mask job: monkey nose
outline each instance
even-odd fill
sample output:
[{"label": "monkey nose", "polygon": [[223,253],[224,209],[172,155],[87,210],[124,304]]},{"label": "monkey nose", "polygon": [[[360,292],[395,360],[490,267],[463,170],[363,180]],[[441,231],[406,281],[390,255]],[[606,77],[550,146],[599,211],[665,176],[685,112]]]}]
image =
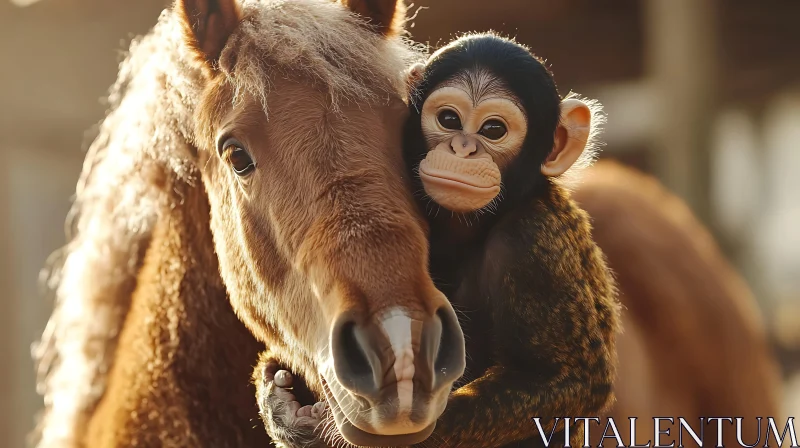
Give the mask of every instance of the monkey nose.
[{"label": "monkey nose", "polygon": [[477,147],[476,143],[473,139],[463,135],[456,135],[451,142],[451,148],[456,156],[464,158],[468,157],[473,154],[477,151]]}]

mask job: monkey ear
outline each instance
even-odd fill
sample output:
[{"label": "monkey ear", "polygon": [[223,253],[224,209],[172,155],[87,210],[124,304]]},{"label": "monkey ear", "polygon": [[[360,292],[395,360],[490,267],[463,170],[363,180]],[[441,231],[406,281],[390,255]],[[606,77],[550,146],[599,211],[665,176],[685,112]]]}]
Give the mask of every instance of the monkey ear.
[{"label": "monkey ear", "polygon": [[556,130],[554,146],[551,152],[541,167],[542,174],[549,177],[559,176],[565,172],[576,162],[583,152],[587,143],[591,127],[591,111],[587,104],[577,99],[566,99],[561,102],[560,109],[560,120]]},{"label": "monkey ear", "polygon": [[174,8],[181,20],[184,31],[184,40],[195,53],[198,59],[206,63],[208,67],[213,67],[219,59],[223,49],[230,35],[235,31],[241,19],[241,14],[236,0],[176,0]]}]

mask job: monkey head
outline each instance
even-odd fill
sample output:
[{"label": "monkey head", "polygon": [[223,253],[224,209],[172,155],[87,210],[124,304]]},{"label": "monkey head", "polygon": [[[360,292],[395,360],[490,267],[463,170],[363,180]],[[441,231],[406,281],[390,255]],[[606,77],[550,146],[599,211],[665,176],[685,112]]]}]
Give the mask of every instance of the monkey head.
[{"label": "monkey head", "polygon": [[577,98],[561,101],[551,75],[541,62],[525,48],[511,41],[489,34],[481,34],[458,39],[433,55],[426,65],[416,65],[409,70],[409,79],[412,85],[412,114],[406,132],[406,156],[411,166],[416,168],[425,194],[442,207],[451,211],[464,213],[497,208],[501,198],[518,198],[531,192],[546,179],[562,175],[579,159],[589,138],[592,114],[587,104]]}]

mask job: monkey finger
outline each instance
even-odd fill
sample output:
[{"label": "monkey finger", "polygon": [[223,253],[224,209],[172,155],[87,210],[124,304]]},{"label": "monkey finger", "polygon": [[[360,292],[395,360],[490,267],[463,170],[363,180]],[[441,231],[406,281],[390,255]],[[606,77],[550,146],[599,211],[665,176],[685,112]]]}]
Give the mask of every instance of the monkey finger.
[{"label": "monkey finger", "polygon": [[311,417],[312,413],[313,406],[309,405],[308,405],[300,407],[296,412],[295,415],[298,417]]},{"label": "monkey finger", "polygon": [[301,404],[297,401],[288,401],[286,404],[286,413],[291,416],[297,416],[298,412],[302,408]]},{"label": "monkey finger", "polygon": [[311,411],[310,416],[321,420],[327,409],[327,402],[318,402],[311,407]]},{"label": "monkey finger", "polygon": [[282,388],[288,388],[292,386],[293,382],[293,378],[290,372],[286,370],[279,370],[274,376],[274,381],[276,386]]},{"label": "monkey finger", "polygon": [[314,418],[312,417],[304,416],[302,417],[298,417],[294,420],[293,425],[296,428],[304,428],[312,431],[317,428],[320,423],[321,423],[321,419]]},{"label": "monkey finger", "polygon": [[273,383],[273,387],[272,394],[278,399],[285,402],[289,402],[296,401],[296,397],[294,395],[290,390],[280,387]]}]

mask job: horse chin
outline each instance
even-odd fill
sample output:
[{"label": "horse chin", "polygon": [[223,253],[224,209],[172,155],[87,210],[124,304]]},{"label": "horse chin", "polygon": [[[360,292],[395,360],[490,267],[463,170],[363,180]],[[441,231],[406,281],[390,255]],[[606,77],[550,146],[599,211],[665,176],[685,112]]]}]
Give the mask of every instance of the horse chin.
[{"label": "horse chin", "polygon": [[380,435],[369,433],[360,429],[354,425],[349,420],[345,420],[340,424],[337,419],[336,423],[339,430],[345,440],[352,445],[361,446],[410,446],[424,441],[431,435],[435,427],[435,422],[426,427],[421,431],[409,434],[393,435]]},{"label": "horse chin", "polygon": [[[386,433],[382,434],[371,432],[372,428],[363,426],[365,423],[355,424],[345,413],[343,408],[354,409],[360,409],[359,400],[340,387],[333,386],[333,389],[340,389],[341,394],[339,400],[333,392],[331,386],[338,383],[329,383],[323,379],[325,394],[337,429],[344,439],[349,443],[356,446],[410,446],[424,441],[431,435],[436,425],[436,419],[425,426],[413,425],[408,420],[408,428],[411,432],[399,432],[397,428],[401,426],[399,422],[386,428],[391,434]],[[445,407],[441,405],[441,409],[437,416]],[[340,400],[345,402],[340,404]],[[353,413],[358,414],[358,410]]]}]

